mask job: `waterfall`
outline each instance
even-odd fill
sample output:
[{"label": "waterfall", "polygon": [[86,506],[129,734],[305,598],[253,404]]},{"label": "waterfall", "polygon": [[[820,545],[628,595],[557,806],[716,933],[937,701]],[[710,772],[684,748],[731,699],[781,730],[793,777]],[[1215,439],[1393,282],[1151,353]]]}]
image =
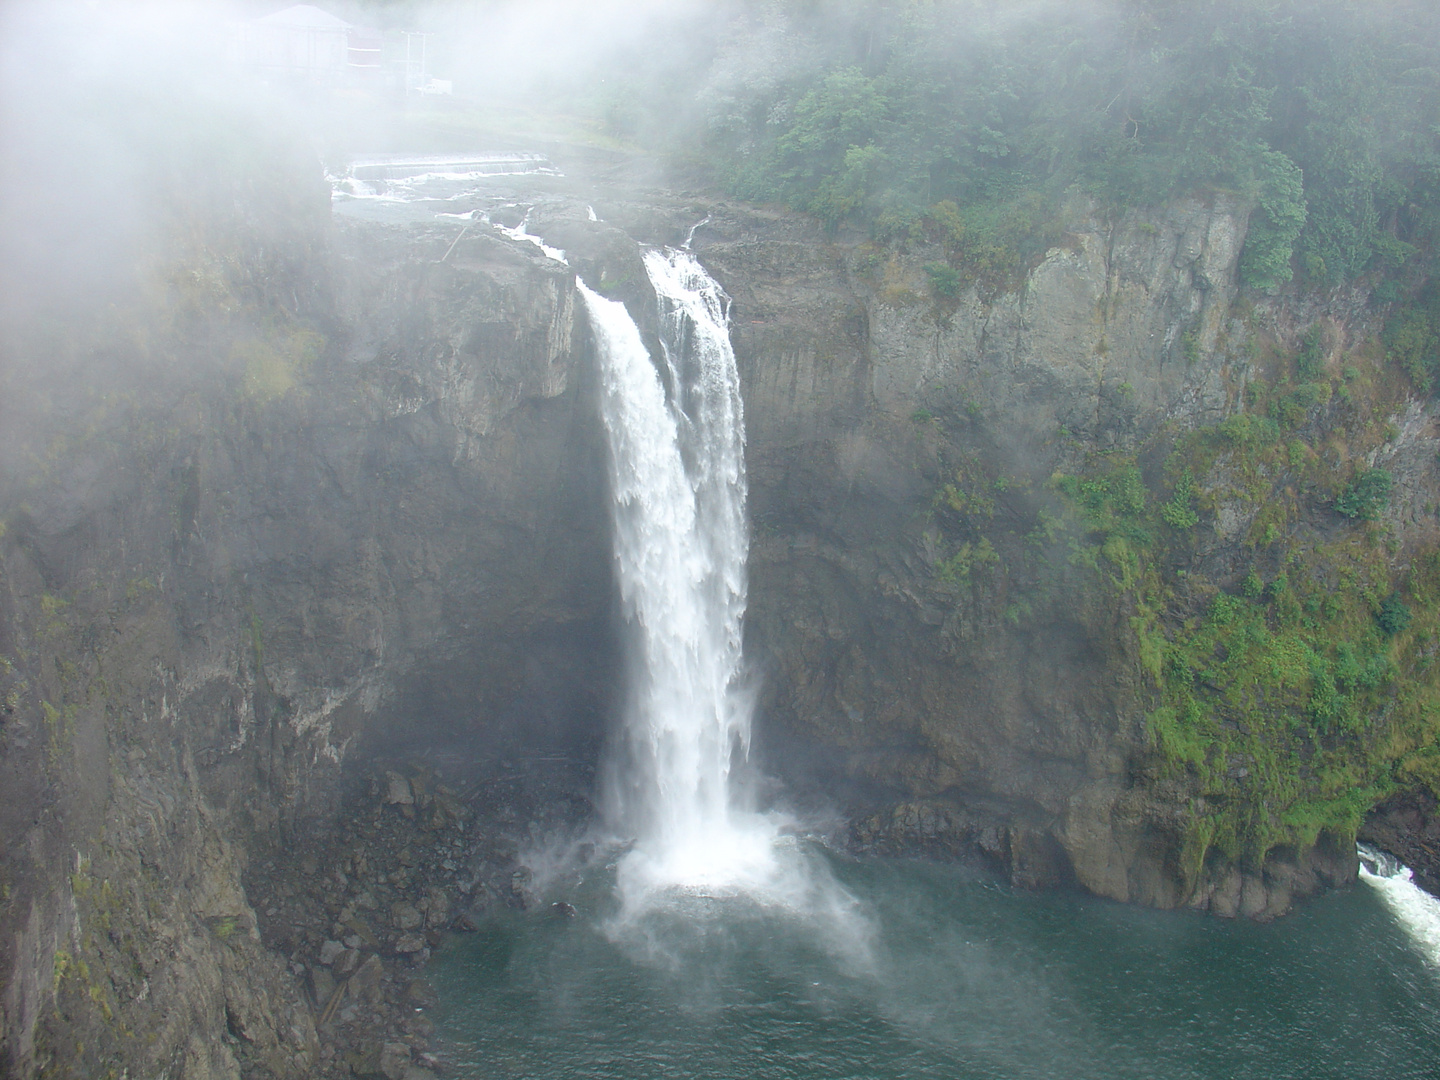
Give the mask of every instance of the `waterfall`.
[{"label": "waterfall", "polygon": [[736,885],[768,865],[775,828],[766,820],[733,807],[730,780],[732,756],[748,752],[751,713],[742,680],[742,626],[746,602],[747,533],[743,414],[736,363],[728,332],[728,298],[687,250],[645,251],[644,264],[658,297],[665,380],[661,378],[626,307],[578,284],[596,339],[601,371],[601,411],[609,445],[618,582],[634,656],[628,715],[619,755],[612,810],[616,825],[636,838],[621,879],[653,885],[711,888]]},{"label": "waterfall", "polygon": [[[610,824],[629,844],[615,867],[620,910],[606,927],[616,940],[631,939],[652,955],[667,951],[646,925],[648,915],[707,911],[712,897],[734,897],[795,915],[819,933],[818,943],[855,971],[872,969],[874,929],[856,898],[835,879],[823,857],[797,835],[796,823],[776,810],[761,813],[738,805],[730,771],[735,755],[749,756],[751,705],[741,666],[748,548],[743,406],[736,361],[728,336],[728,298],[687,248],[682,249],[645,250],[642,260],[657,296],[663,380],[628,309],[575,280],[594,335],[600,370],[600,409],[608,444],[617,580],[630,636],[630,696],[613,763]],[[518,229],[502,231],[565,264],[566,254],[527,232],[528,216]]]}]

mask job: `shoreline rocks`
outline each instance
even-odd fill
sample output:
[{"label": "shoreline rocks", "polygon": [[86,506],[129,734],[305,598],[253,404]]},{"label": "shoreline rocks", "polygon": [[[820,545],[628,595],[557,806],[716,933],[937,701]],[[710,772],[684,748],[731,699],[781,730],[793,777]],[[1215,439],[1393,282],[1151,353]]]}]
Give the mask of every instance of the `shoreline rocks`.
[{"label": "shoreline rocks", "polygon": [[332,829],[307,837],[302,853],[276,846],[254,857],[244,877],[245,891],[258,911],[260,941],[287,959],[289,969],[307,992],[319,1043],[317,1076],[426,1080],[444,1066],[431,1041],[434,1025],[423,1012],[437,1000],[424,975],[426,964],[450,934],[472,932],[489,909],[533,906],[532,873],[519,859],[533,835],[578,827],[592,815],[582,791],[587,778],[543,771],[507,774],[451,787],[440,771],[425,763],[374,769],[367,785],[358,786],[343,806]]}]

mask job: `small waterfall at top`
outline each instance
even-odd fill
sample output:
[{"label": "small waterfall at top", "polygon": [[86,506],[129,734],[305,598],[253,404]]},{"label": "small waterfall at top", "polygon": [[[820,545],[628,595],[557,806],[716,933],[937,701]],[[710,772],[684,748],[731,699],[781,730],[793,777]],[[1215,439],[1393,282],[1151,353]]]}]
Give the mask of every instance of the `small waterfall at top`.
[{"label": "small waterfall at top", "polygon": [[731,756],[749,750],[750,708],[742,683],[742,625],[746,602],[747,537],[743,410],[735,358],[728,336],[728,298],[687,250],[645,251],[643,260],[659,301],[666,381],[660,376],[626,307],[578,284],[595,331],[601,367],[601,409],[610,449],[617,576],[635,653],[628,721],[617,774],[614,814],[637,842],[621,867],[622,891],[642,887],[732,888],[766,875],[776,828],[766,819],[731,805]]}]

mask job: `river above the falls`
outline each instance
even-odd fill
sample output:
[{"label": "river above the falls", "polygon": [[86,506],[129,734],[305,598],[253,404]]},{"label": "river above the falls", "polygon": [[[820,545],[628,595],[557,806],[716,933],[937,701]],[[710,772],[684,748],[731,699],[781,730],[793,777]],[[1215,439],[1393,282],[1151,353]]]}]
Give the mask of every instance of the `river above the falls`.
[{"label": "river above the falls", "polygon": [[460,1077],[706,1078],[894,1078],[1097,1080],[1230,1080],[1235,1077],[1416,1080],[1440,1076],[1440,973],[1375,885],[1363,883],[1318,898],[1268,925],[1146,910],[1073,894],[1021,892],[966,867],[840,857],[812,849],[804,857],[825,862],[852,899],[854,919],[837,921],[762,906],[744,897],[682,896],[643,926],[618,923],[613,861],[550,887],[545,901],[573,904],[573,917],[547,909],[500,912],[438,953],[429,972],[441,999],[432,1015]]}]

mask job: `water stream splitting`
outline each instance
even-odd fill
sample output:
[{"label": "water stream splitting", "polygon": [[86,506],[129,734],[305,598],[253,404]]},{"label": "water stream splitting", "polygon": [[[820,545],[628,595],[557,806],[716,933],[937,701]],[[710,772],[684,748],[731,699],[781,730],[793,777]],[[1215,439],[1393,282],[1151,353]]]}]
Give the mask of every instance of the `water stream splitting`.
[{"label": "water stream splitting", "polygon": [[610,450],[617,576],[626,618],[633,631],[634,662],[629,706],[612,799],[613,824],[637,840],[622,870],[622,886],[641,884],[701,888],[749,887],[768,877],[776,825],[733,804],[730,780],[732,756],[749,751],[750,711],[742,676],[742,626],[746,603],[747,534],[743,410],[736,362],[728,334],[728,298],[690,252],[646,250],[643,263],[658,296],[664,380],[626,307],[579,285],[595,334],[601,369],[601,410]]},{"label": "water stream splitting", "polygon": [[[612,774],[609,815],[616,832],[635,841],[619,868],[619,888],[631,911],[674,887],[702,892],[741,891],[789,906],[814,907],[815,877],[793,858],[780,874],[775,852],[783,819],[734,807],[730,779],[733,756],[749,754],[750,701],[741,676],[748,548],[743,406],[736,360],[729,336],[729,298],[688,249],[693,228],[683,249],[644,250],[643,263],[658,301],[664,380],[625,304],[602,296],[575,278],[595,337],[600,369],[600,407],[609,453],[617,578],[626,620],[633,631],[630,697]],[[528,231],[529,212],[518,228],[495,227],[512,239],[534,244],[552,259],[568,265],[567,256]]]}]

